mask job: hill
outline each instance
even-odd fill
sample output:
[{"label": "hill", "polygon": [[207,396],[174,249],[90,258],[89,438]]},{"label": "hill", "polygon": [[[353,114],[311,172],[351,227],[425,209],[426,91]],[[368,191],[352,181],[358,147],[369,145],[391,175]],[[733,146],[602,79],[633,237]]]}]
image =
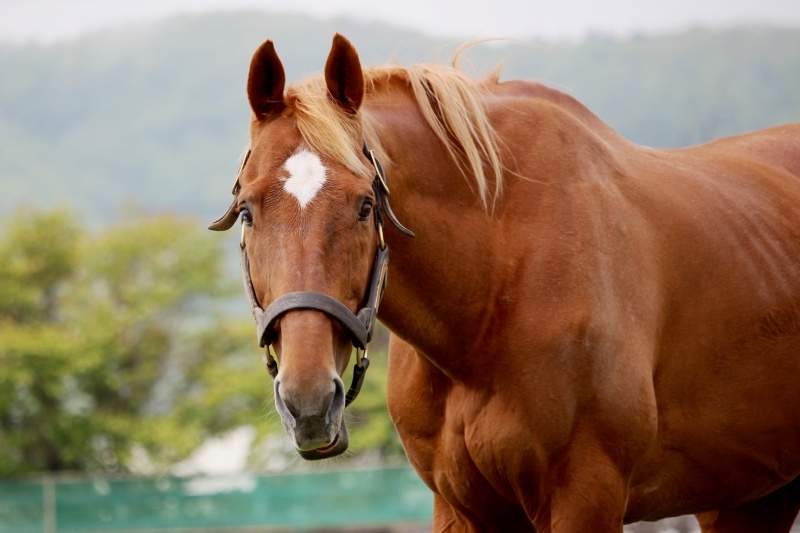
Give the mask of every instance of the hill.
[{"label": "hill", "polygon": [[[149,210],[176,210],[213,218],[228,203],[227,193],[240,154],[247,141],[248,111],[244,88],[251,53],[267,37],[275,42],[291,80],[322,69],[333,32],[345,33],[359,49],[365,65],[394,61],[407,64],[438,59],[448,62],[455,46],[399,28],[341,20],[318,20],[298,15],[240,12],[181,17],[48,46],[0,46],[0,216],[21,204],[42,205],[65,203],[80,210],[89,221],[112,220],[121,206],[131,203]],[[501,61],[505,63],[503,78],[535,78],[571,93],[631,140],[654,146],[678,146],[800,119],[800,29],[745,28],[716,32],[697,29],[681,34],[614,39],[597,35],[577,44],[502,42],[476,46],[468,54],[478,72],[486,72]]]}]

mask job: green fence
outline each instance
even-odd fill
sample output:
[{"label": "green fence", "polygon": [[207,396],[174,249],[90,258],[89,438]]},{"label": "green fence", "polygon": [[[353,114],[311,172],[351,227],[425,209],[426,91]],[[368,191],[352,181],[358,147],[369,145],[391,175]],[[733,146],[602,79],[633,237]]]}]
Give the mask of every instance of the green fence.
[{"label": "green fence", "polygon": [[410,468],[388,469],[266,476],[244,475],[206,477],[149,479],[90,479],[72,480],[51,478],[34,482],[0,482],[0,533],[66,533],[197,530],[234,530],[258,527],[262,530],[303,530],[389,526],[395,524],[430,524],[432,517],[432,494]]}]

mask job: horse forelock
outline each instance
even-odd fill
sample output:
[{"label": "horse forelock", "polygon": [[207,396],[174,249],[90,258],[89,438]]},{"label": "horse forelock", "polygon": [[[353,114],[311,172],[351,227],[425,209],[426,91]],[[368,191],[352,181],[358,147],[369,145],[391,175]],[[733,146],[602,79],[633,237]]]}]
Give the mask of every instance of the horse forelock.
[{"label": "horse forelock", "polygon": [[329,97],[323,75],[314,75],[288,89],[286,97],[287,103],[286,113],[293,115],[298,129],[303,139],[311,149],[338,162],[357,175],[369,176],[369,170],[360,157],[360,147],[363,130],[358,116],[353,116],[343,112]]},{"label": "horse forelock", "polygon": [[[410,91],[429,127],[443,144],[464,175],[473,177],[480,198],[486,207],[498,198],[502,190],[503,167],[497,144],[497,136],[485,110],[485,97],[491,86],[497,83],[496,74],[482,81],[474,79],[458,69],[434,64],[422,64],[409,67],[391,65],[368,68],[364,72],[367,99],[392,87],[400,86]],[[287,113],[294,116],[299,132],[310,148],[338,162],[357,175],[370,176],[371,170],[362,161],[359,147],[363,137],[382,159],[389,160],[375,131],[374,119],[364,108],[355,116],[344,112],[329,98],[324,76],[317,74],[291,86],[287,91]]]}]

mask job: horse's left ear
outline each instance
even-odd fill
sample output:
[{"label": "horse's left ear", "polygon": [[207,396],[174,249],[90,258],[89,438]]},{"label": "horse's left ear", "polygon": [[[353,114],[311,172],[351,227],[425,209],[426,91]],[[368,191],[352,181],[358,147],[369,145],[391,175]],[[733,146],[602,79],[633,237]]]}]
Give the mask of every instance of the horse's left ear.
[{"label": "horse's left ear", "polygon": [[325,78],[330,97],[345,111],[352,114],[357,112],[362,102],[364,94],[364,79],[358,54],[352,44],[344,37],[337,33],[333,39],[332,47],[325,66]]}]

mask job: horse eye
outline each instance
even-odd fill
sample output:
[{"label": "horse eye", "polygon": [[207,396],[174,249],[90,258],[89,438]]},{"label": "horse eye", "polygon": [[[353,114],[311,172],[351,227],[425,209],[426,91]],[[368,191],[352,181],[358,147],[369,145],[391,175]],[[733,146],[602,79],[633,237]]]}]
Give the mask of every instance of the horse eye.
[{"label": "horse eye", "polygon": [[362,204],[359,213],[358,217],[359,221],[363,222],[367,221],[372,211],[373,207],[372,202],[367,198]]},{"label": "horse eye", "polygon": [[253,220],[252,215],[248,209],[243,207],[240,211],[241,215],[242,223],[250,227],[253,225]]}]

